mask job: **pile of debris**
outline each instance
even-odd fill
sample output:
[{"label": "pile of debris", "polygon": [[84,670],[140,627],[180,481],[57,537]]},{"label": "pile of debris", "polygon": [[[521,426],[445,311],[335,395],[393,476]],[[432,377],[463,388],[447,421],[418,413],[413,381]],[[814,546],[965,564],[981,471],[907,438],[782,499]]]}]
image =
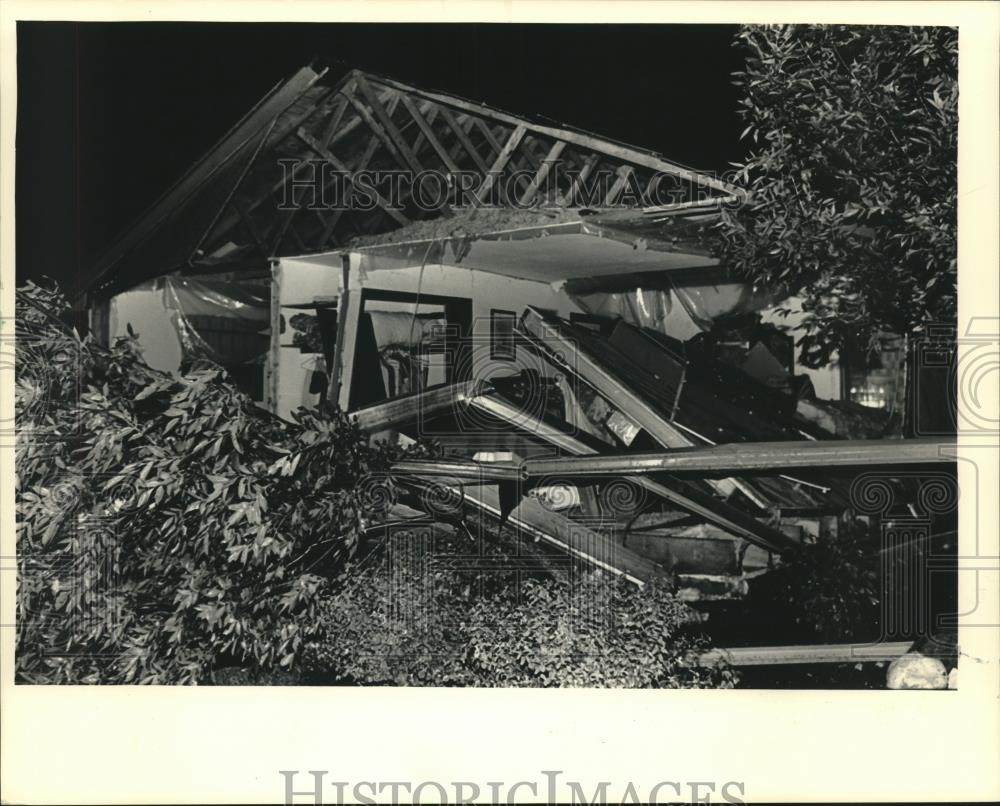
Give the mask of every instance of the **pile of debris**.
[{"label": "pile of debris", "polygon": [[[619,320],[568,320],[528,305],[517,324],[517,349],[527,351],[535,365],[515,375],[468,380],[390,400],[356,411],[359,424],[377,434],[393,433],[400,439],[434,438],[445,450],[441,460],[398,463],[393,475],[411,495],[405,503],[433,519],[437,503],[450,500],[456,513],[488,521],[639,584],[656,577],[671,577],[689,601],[743,597],[750,579],[768,570],[782,551],[836,531],[838,520],[850,506],[850,469],[869,464],[929,464],[945,460],[937,443],[920,440],[847,439],[814,413],[827,405],[810,399],[806,408],[796,393],[766,384],[695,343],[684,343]],[[873,411],[862,435],[879,433],[880,415]]]}]

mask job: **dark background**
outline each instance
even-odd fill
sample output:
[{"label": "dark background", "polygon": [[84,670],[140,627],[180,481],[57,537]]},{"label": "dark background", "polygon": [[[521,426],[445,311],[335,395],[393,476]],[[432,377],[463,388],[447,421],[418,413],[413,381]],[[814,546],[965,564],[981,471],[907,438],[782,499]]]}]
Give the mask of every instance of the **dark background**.
[{"label": "dark background", "polygon": [[93,259],[274,85],[305,64],[329,67],[331,80],[355,66],[428,88],[449,92],[517,114],[536,114],[661,153],[670,160],[701,170],[722,170],[742,156],[736,87],[730,83],[743,58],[733,44],[734,26],[680,25],[91,23],[19,23],[17,28],[18,102],[16,154],[17,280],[49,276],[73,291]]}]

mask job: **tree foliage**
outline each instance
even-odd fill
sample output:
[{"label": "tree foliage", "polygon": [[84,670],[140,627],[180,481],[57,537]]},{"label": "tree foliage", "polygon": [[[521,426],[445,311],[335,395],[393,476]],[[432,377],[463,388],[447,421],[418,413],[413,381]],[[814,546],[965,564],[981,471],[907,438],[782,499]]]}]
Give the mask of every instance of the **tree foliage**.
[{"label": "tree foliage", "polygon": [[747,160],[736,167],[749,193],[745,205],[725,212],[720,226],[725,261],[738,273],[759,284],[800,296],[807,316],[802,342],[804,361],[817,367],[854,339],[864,347],[872,345],[879,330],[902,334],[920,331],[928,321],[952,321],[956,313],[956,201],[958,33],[957,29],[809,25],[743,26],[736,43],[747,51],[746,68],[734,76],[744,95],[740,112],[748,124],[743,134],[753,143]]},{"label": "tree foliage", "polygon": [[319,629],[318,599],[328,588],[332,570],[351,556],[364,529],[379,515],[371,483],[392,459],[389,447],[373,443],[339,410],[299,411],[291,424],[270,416],[228,382],[223,368],[203,364],[176,378],[150,369],[141,359],[135,338],[123,338],[107,349],[63,326],[58,318],[67,305],[58,294],[31,284],[17,292],[17,415],[18,676],[26,681],[150,683],[199,682],[226,660],[259,669],[290,668],[296,663],[303,645]]}]

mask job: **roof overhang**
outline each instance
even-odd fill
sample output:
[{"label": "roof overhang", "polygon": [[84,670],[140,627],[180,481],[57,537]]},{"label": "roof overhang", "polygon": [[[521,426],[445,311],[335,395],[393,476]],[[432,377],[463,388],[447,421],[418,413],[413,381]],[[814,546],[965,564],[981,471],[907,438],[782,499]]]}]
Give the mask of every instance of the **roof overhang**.
[{"label": "roof overhang", "polygon": [[322,254],[292,256],[287,259],[314,263],[340,269],[345,255],[359,254],[367,272],[425,264],[432,265],[444,264],[521,279],[554,284],[567,280],[623,274],[701,269],[718,266],[719,262],[705,250],[687,245],[635,237],[609,226],[580,220],[547,225],[515,228],[482,234],[474,237],[448,236],[437,239],[427,238],[332,251]]}]

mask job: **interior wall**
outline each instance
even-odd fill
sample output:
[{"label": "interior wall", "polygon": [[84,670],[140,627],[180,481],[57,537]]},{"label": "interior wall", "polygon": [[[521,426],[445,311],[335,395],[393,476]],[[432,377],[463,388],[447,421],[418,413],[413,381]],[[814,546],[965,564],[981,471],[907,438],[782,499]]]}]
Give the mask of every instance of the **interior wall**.
[{"label": "interior wall", "polygon": [[[447,264],[401,266],[398,260],[390,262],[369,254],[355,255],[349,277],[351,292],[367,289],[466,298],[472,300],[473,309],[471,375],[475,378],[518,373],[528,360],[521,350],[513,362],[490,357],[490,322],[492,309],[513,311],[519,318],[528,304],[554,310],[562,317],[581,310],[559,286],[509,277]],[[335,298],[340,294],[344,271],[326,256],[323,262],[304,259],[281,259],[275,270],[279,277],[279,298],[282,306]],[[276,386],[275,413],[285,417],[298,406],[315,406],[320,396],[309,392],[309,383],[315,360],[291,347],[291,332],[287,329],[280,337],[276,366]],[[296,310],[282,307],[280,311],[286,322]]]},{"label": "interior wall", "polygon": [[176,371],[180,366],[182,355],[180,340],[172,323],[170,311],[166,307],[163,290],[156,288],[154,281],[117,295],[110,300],[108,325],[111,344],[116,338],[128,335],[128,324],[138,334],[144,360],[153,368],[168,372]]},{"label": "interior wall", "polygon": [[309,391],[312,374],[322,362],[319,356],[302,354],[292,343],[293,332],[288,322],[295,313],[311,311],[286,307],[292,305],[308,304],[320,300],[335,300],[341,292],[342,270],[338,262],[333,265],[304,260],[280,259],[272,269],[274,281],[272,293],[277,289],[279,326],[272,343],[276,346],[271,355],[271,409],[281,417],[288,418],[291,412],[300,407],[312,407],[317,406],[321,395]]}]

